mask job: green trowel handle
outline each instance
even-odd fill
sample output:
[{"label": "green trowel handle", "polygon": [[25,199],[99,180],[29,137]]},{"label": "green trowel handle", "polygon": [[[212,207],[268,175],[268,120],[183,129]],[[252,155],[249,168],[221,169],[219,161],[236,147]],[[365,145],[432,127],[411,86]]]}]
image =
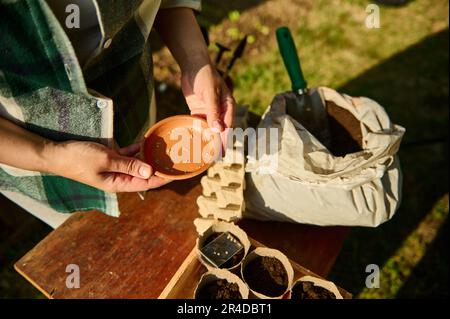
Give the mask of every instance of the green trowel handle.
[{"label": "green trowel handle", "polygon": [[276,30],[276,35],[279,49],[283,59],[286,68],[290,77],[292,85],[292,90],[296,92],[300,90],[307,90],[307,83],[303,75],[301,67],[300,62],[295,45],[290,32],[287,27],[281,27]]}]

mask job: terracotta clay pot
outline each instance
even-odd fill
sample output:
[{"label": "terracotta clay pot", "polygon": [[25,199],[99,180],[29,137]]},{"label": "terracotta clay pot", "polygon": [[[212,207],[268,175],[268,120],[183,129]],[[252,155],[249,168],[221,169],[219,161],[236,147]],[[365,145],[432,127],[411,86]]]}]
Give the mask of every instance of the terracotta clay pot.
[{"label": "terracotta clay pot", "polygon": [[174,180],[188,179],[200,174],[209,168],[214,161],[220,156],[221,145],[220,136],[208,127],[207,122],[203,119],[187,115],[179,115],[167,118],[157,123],[146,132],[144,140],[141,147],[141,151],[146,162],[152,166],[155,175],[164,178]]}]

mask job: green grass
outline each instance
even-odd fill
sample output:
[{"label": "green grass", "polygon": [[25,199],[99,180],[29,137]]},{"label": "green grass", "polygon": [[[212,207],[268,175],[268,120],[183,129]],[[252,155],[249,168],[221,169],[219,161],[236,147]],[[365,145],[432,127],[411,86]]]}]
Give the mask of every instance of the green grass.
[{"label": "green grass", "polygon": [[[310,86],[325,86],[337,88],[395,54],[420,41],[426,37],[447,27],[448,1],[443,0],[430,2],[426,0],[417,0],[404,7],[399,8],[381,7],[381,29],[367,29],[365,25],[367,1],[312,0],[311,8],[294,23],[289,25],[300,55],[304,72]],[[276,93],[290,89],[290,82],[279,54],[274,35],[277,25],[272,25],[270,36],[264,40],[263,49],[259,56],[241,60],[233,73],[236,80],[235,95],[239,102],[249,104],[254,111],[262,113]],[[253,22],[252,11],[241,13],[240,24]]]}]

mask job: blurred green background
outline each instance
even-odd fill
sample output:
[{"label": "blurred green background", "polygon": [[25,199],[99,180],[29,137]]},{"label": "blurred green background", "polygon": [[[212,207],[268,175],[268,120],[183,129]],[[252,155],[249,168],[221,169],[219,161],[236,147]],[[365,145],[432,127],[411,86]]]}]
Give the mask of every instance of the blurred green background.
[{"label": "blurred green background", "polygon": [[[449,293],[448,148],[449,33],[448,28],[448,0],[381,1],[349,0],[228,0],[203,0],[203,10],[198,17],[199,22],[208,29],[212,57],[217,53],[215,41],[233,49],[245,34],[249,36],[245,54],[236,64],[231,73],[235,86],[235,97],[240,104],[247,104],[253,112],[261,114],[277,92],[290,90],[290,82],[278,52],[274,33],[276,28],[283,25],[288,26],[293,34],[301,58],[304,71],[310,86],[327,86],[354,96],[368,96],[385,107],[393,122],[407,129],[400,152],[404,180],[402,205],[393,219],[375,229],[353,227],[329,278],[359,298],[393,298],[448,297]],[[22,297],[41,298],[43,296],[13,270],[12,265],[50,231],[48,227],[0,197],[0,297]],[[159,117],[163,117],[173,111],[174,99],[179,99],[179,70],[167,50],[155,40],[154,60],[157,88],[165,88],[157,92]],[[381,270],[381,285],[379,289],[365,289],[365,267],[369,264],[378,264]],[[365,25],[367,7],[371,2],[380,6],[380,28],[369,29]],[[226,53],[224,62],[230,57]]]}]

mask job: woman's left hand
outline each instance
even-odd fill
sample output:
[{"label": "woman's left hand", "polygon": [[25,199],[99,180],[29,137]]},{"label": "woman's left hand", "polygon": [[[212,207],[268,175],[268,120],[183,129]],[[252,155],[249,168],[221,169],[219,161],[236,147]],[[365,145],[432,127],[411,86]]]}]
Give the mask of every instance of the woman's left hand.
[{"label": "woman's left hand", "polygon": [[235,103],[230,91],[218,73],[210,59],[207,47],[199,26],[191,9],[187,8],[170,8],[159,11],[155,21],[155,27],[166,44],[180,67],[182,73],[181,80],[181,87],[192,115],[205,116],[211,128],[216,128],[221,132],[223,137],[226,136],[226,130],[233,125],[234,109]]},{"label": "woman's left hand", "polygon": [[187,70],[182,71],[181,84],[182,90],[192,115],[201,115],[206,116],[208,123],[211,128],[215,128],[222,132],[231,127],[233,123],[233,119],[235,103],[234,99],[229,89],[212,64],[209,61],[198,67],[193,66]]}]

